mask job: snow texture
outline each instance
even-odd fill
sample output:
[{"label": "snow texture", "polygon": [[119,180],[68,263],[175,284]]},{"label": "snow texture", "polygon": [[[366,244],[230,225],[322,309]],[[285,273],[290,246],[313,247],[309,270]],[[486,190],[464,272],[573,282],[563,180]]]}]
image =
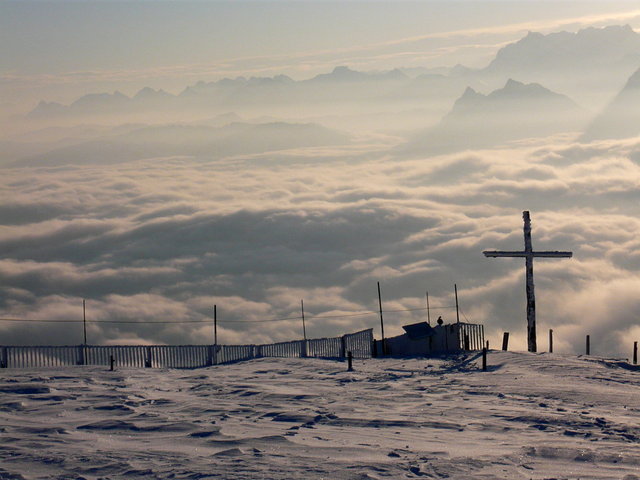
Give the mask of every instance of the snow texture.
[{"label": "snow texture", "polygon": [[638,401],[640,370],[626,362],[602,358],[490,351],[488,372],[481,372],[478,353],[429,358],[357,360],[351,373],[343,362],[314,359],[264,359],[194,370],[146,369],[121,369],[111,372],[102,367],[64,367],[44,369],[3,369],[0,381],[0,479],[93,479],[134,478],[183,479],[223,478],[228,479],[369,479],[396,478],[507,479],[639,479],[640,466],[640,408]]}]

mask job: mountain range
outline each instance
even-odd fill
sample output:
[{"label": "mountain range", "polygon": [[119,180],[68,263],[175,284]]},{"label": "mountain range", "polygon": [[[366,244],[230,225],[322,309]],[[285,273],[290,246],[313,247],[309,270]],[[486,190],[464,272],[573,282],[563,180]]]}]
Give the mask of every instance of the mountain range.
[{"label": "mountain range", "polygon": [[[328,72],[300,82],[287,76],[226,78],[212,82],[198,82],[176,95],[146,86],[130,97],[119,92],[84,95],[68,105],[43,101],[27,116],[29,120],[73,125],[110,122],[114,124],[153,124],[157,126],[107,137],[97,136],[87,140],[40,147],[27,157],[18,153],[29,151],[19,142],[4,142],[8,154],[0,157],[3,162],[23,156],[22,164],[115,162],[163,155],[214,155],[245,154],[287,148],[345,143],[348,137],[338,130],[358,132],[358,125],[394,135],[415,131],[404,148],[412,152],[442,153],[469,148],[485,148],[515,140],[559,133],[585,131],[583,140],[636,135],[640,100],[640,35],[627,25],[584,29],[575,33],[561,32],[544,35],[533,31],[518,41],[501,48],[487,67],[473,70],[458,64],[447,72],[435,70],[412,77],[400,69],[381,72],[361,72],[341,65]],[[239,115],[268,119],[244,124]],[[191,125],[175,126],[181,120]]]},{"label": "mountain range", "polygon": [[603,28],[586,28],[575,33],[563,31],[544,35],[540,33],[531,32],[520,40],[504,47],[498,51],[493,61],[485,68],[472,74],[489,85],[501,82],[506,78],[516,78],[545,85],[552,90],[568,94],[585,106],[600,108],[623,83],[640,65],[640,34],[636,33],[629,25],[618,26],[614,25]]},{"label": "mountain range", "polygon": [[426,152],[436,154],[471,148],[484,148],[519,139],[542,136],[579,129],[584,121],[586,112],[568,97],[551,91],[538,84],[526,84],[509,79],[503,87],[485,96],[469,87],[456,102],[450,112],[435,126],[413,137],[406,147],[410,151]]},{"label": "mountain range", "polygon": [[122,114],[163,110],[196,109],[209,109],[240,110],[246,106],[268,108],[277,105],[302,104],[344,103],[366,100],[373,103],[404,100],[418,105],[442,97],[454,99],[468,86],[476,88],[497,88],[509,78],[540,84],[556,92],[568,93],[587,108],[591,102],[599,109],[640,65],[640,36],[629,25],[582,29],[575,33],[559,32],[546,35],[532,31],[523,38],[500,49],[493,60],[484,69],[470,69],[458,64],[446,73],[425,73],[412,78],[401,69],[382,72],[360,72],[345,66],[335,67],[330,73],[320,74],[310,79],[297,81],[287,76],[226,78],[212,82],[198,82],[176,95],[146,87],[130,98],[119,92],[85,95],[69,105],[43,101],[27,115],[32,120],[70,116]]}]

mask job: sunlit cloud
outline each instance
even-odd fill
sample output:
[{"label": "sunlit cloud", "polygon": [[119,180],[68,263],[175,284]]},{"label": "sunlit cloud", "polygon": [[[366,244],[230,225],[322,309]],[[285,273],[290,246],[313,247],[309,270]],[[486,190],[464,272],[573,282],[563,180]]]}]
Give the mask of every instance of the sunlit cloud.
[{"label": "sunlit cloud", "polygon": [[[579,351],[584,334],[600,335],[600,348],[616,353],[620,332],[633,328],[637,275],[640,221],[636,220],[638,164],[629,159],[640,150],[639,138],[613,142],[539,144],[390,162],[385,150],[366,161],[347,163],[339,156],[355,147],[301,150],[278,154],[257,154],[227,162],[173,161],[152,160],[82,169],[4,169],[7,204],[28,216],[29,209],[38,210],[46,199],[55,198],[50,216],[3,228],[0,244],[6,257],[0,264],[3,287],[2,317],[77,319],[82,298],[88,298],[92,318],[136,321],[170,319],[206,322],[182,328],[175,326],[91,324],[90,335],[102,342],[198,343],[210,336],[211,307],[216,303],[224,320],[219,334],[230,344],[298,338],[301,328],[298,320],[274,321],[298,315],[301,298],[308,307],[309,330],[317,337],[376,325],[376,282],[381,281],[387,310],[424,308],[424,293],[429,290],[433,305],[450,308],[438,312],[451,321],[451,286],[457,282],[466,319],[486,324],[488,339],[497,343],[502,331],[513,331],[513,348],[524,348],[523,265],[519,260],[493,261],[480,254],[490,248],[518,249],[522,243],[521,210],[532,210],[535,248],[574,250],[574,259],[559,262],[539,261],[536,266],[540,329],[555,328],[560,349]],[[387,315],[388,334],[400,333],[400,325],[426,319],[425,310]],[[33,340],[32,325],[2,325],[5,337],[13,341]],[[45,324],[38,332],[62,344],[70,338],[57,325]],[[321,152],[323,161],[297,166],[301,158],[312,159]],[[19,193],[27,178],[30,185],[29,196]],[[537,179],[522,183],[517,179],[529,173]],[[359,145],[360,150],[376,151],[379,147]],[[351,318],[352,312],[375,312]],[[575,150],[580,150],[580,161],[573,160]],[[598,325],[607,317],[607,330]],[[101,219],[109,210],[119,213]],[[285,162],[286,154],[299,160]],[[80,191],[84,202],[74,201]]]}]

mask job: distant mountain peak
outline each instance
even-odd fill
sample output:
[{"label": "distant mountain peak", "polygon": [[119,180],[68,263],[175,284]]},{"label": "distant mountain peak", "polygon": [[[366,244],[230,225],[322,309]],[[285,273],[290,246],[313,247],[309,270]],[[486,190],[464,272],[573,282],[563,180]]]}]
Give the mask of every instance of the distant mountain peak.
[{"label": "distant mountain peak", "polygon": [[156,90],[150,87],[145,87],[140,90],[134,95],[133,99],[138,100],[153,99],[170,97],[172,95],[161,89]]},{"label": "distant mountain peak", "polygon": [[517,71],[530,71],[532,63],[539,70],[565,70],[572,67],[593,68],[592,62],[596,62],[603,65],[614,65],[630,55],[640,53],[640,35],[628,25],[614,25],[601,28],[591,27],[580,30],[574,33],[565,31],[546,34],[531,31],[523,38],[500,49],[491,63],[484,70],[506,73],[512,75]]},{"label": "distant mountain peak", "polygon": [[343,75],[355,73],[357,72],[351,69],[347,66],[337,66],[333,68],[332,74],[337,75]]},{"label": "distant mountain peak", "polygon": [[624,90],[636,89],[640,89],[640,69],[638,69],[628,80],[624,88]]},{"label": "distant mountain peak", "polygon": [[497,98],[510,96],[516,96],[522,98],[556,98],[561,97],[568,98],[549,89],[537,83],[530,83],[526,84],[513,79],[509,78],[503,88],[494,91],[488,96]]},{"label": "distant mountain peak", "polygon": [[593,121],[584,132],[582,139],[588,141],[607,138],[622,138],[636,136],[640,133],[640,116],[639,112],[640,100],[640,69],[637,69],[629,78],[624,87],[618,94]]},{"label": "distant mountain peak", "polygon": [[468,86],[465,90],[460,98],[460,99],[469,98],[474,98],[479,96],[483,97],[485,96],[481,94],[472,88],[473,87]]},{"label": "distant mountain peak", "polygon": [[517,92],[521,91],[525,84],[521,82],[515,80],[511,78],[509,78],[506,83],[502,90],[502,91],[507,92]]}]

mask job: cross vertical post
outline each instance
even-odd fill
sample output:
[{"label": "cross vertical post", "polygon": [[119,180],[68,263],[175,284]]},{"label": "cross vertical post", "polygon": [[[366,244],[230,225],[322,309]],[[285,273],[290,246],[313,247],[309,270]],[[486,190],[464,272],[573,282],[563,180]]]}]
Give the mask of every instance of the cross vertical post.
[{"label": "cross vertical post", "polygon": [[483,254],[487,257],[525,257],[526,277],[527,317],[527,331],[528,351],[537,353],[536,317],[535,308],[535,299],[533,275],[533,261],[534,257],[554,258],[568,258],[572,257],[572,252],[552,251],[534,251],[532,245],[530,211],[523,211],[524,231],[524,251],[484,251]]},{"label": "cross vertical post", "polygon": [[384,332],[384,328],[383,313],[381,297],[380,282],[377,282],[377,286],[379,303],[379,307],[381,326],[382,345],[382,349],[383,355],[386,355],[386,344]]},{"label": "cross vertical post", "polygon": [[527,328],[528,348],[530,352],[537,352],[536,316],[535,309],[535,299],[533,275],[533,252],[531,234],[531,223],[529,211],[523,211],[524,229],[524,234],[525,252],[527,252],[526,261],[526,285],[527,307]]}]

